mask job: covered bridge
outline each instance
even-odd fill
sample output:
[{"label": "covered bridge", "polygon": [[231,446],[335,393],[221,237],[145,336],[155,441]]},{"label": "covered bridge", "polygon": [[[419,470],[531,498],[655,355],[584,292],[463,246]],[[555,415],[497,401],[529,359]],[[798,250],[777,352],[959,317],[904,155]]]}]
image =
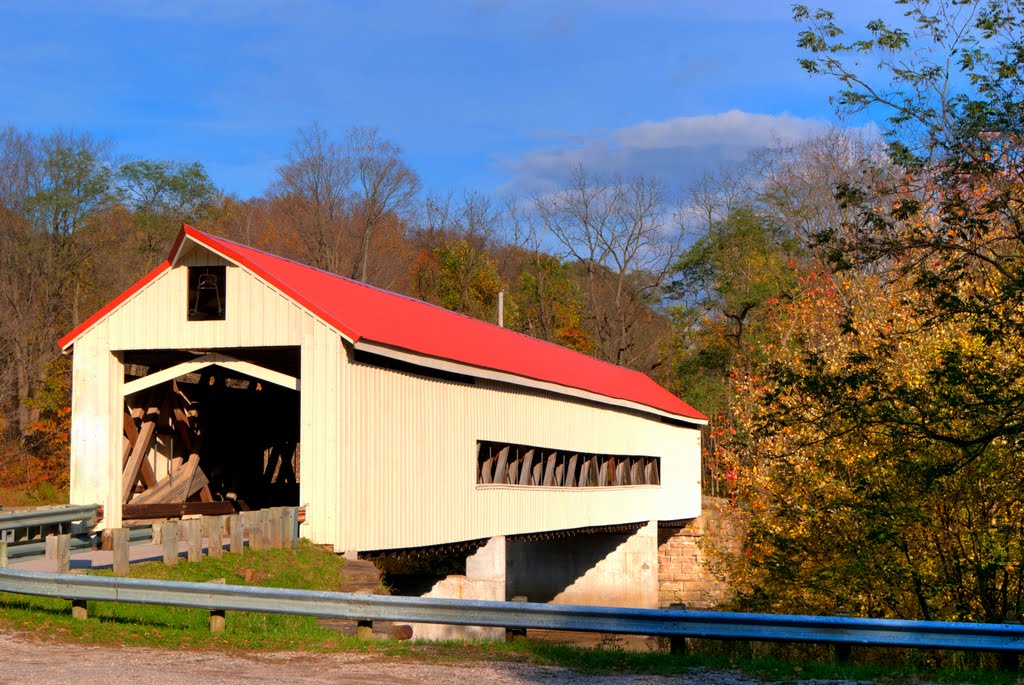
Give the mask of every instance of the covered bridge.
[{"label": "covered bridge", "polygon": [[700,428],[706,417],[644,375],[444,309],[292,262],[185,226],[162,264],[59,341],[73,357],[71,501],[104,504],[105,526],[116,527],[126,518],[275,505],[304,505],[303,536],[341,552],[419,548],[472,540],[691,519],[700,513]]}]

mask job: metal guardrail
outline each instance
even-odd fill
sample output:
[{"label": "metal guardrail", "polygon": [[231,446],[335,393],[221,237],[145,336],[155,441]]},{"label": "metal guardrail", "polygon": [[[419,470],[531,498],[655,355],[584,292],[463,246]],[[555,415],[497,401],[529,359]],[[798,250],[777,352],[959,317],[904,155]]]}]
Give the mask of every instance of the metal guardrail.
[{"label": "metal guardrail", "polygon": [[90,520],[95,521],[97,516],[99,505],[71,505],[49,508],[10,512],[0,511],[0,532],[17,528],[27,528]]},{"label": "metal guardrail", "polygon": [[876,619],[661,610],[364,595],[257,587],[218,585],[33,572],[0,568],[0,591],[77,600],[95,600],[188,607],[215,610],[286,614],[370,621],[374,620],[434,623],[716,639],[819,643],[1012,652],[1024,651],[1024,625],[955,623]]},{"label": "metal guardrail", "polygon": [[[8,559],[22,559],[35,556],[43,556],[45,552],[45,539],[20,542],[8,547]],[[84,550],[99,548],[101,540],[98,533],[83,533],[70,536],[70,549],[72,553]],[[148,526],[129,529],[129,543],[146,542],[152,540],[152,528]]]}]

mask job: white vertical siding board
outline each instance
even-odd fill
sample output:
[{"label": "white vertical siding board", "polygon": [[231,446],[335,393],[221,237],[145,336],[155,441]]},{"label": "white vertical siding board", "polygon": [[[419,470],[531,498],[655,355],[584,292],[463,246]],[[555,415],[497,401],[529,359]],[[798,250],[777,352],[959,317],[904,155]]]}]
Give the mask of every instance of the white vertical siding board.
[{"label": "white vertical siding board", "polygon": [[[276,346],[297,345],[301,343],[300,310],[290,300],[245,269],[234,265],[203,249],[192,249],[180,260],[178,265],[162,273],[107,316],[104,321],[111,329],[110,348],[115,350],[243,347],[248,346]],[[188,266],[211,266],[227,265],[225,289],[226,321],[188,321],[187,270]]]},{"label": "white vertical siding board", "polygon": [[[364,549],[416,546],[495,535],[656,519],[681,518],[699,512],[699,455],[693,431],[610,408],[595,407],[578,400],[555,398],[532,391],[484,381],[474,386],[419,377],[357,363],[347,368],[347,380],[341,391],[346,401],[341,452],[359,455],[358,466],[348,470],[360,485],[355,493],[361,504],[359,517],[343,517],[336,547]],[[557,449],[662,457],[663,487],[574,491],[476,489],[476,441],[498,440]]]}]

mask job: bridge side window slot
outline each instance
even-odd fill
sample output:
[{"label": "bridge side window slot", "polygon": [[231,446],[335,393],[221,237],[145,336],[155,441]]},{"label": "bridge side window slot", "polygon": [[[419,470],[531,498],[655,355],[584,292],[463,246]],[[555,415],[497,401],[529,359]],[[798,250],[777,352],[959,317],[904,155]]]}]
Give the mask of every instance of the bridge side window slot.
[{"label": "bridge side window slot", "polygon": [[626,455],[586,454],[571,451],[487,441],[477,441],[476,478],[477,485],[503,485],[523,487],[557,487],[576,488],[650,486],[660,486],[660,457]]}]

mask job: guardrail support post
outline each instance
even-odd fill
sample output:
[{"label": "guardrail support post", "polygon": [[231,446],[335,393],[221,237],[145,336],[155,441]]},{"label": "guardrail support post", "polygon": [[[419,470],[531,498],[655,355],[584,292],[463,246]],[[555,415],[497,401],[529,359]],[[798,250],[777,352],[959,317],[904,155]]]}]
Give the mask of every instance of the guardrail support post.
[{"label": "guardrail support post", "polygon": [[225,610],[214,609],[210,611],[209,622],[210,633],[220,633],[225,632],[226,626],[226,614]]},{"label": "guardrail support post", "polygon": [[179,554],[179,523],[175,521],[168,521],[163,523],[161,532],[163,549],[163,563],[168,566],[173,566],[178,562]]},{"label": "guardrail support post", "polygon": [[[518,637],[526,637],[526,630],[521,628],[506,628],[505,636],[506,642],[511,642]],[[529,600],[527,596],[518,595],[512,597],[510,601],[516,603],[525,603]]]},{"label": "guardrail support post", "polygon": [[[1015,651],[1002,651],[997,654],[999,669],[1005,672],[1018,672],[1020,667],[1019,656],[1019,652]],[[1009,624],[1020,625],[1020,622],[1017,617],[1016,612],[1009,611],[1003,623]]]},{"label": "guardrail support post", "polygon": [[5,539],[0,539],[0,569],[8,567],[8,544]]},{"label": "guardrail support post", "polygon": [[162,527],[163,523],[159,521],[151,523],[151,530],[152,534],[151,541],[152,544],[158,545],[162,544]]},{"label": "guardrail support post", "polygon": [[71,615],[74,620],[87,620],[88,617],[87,604],[86,600],[73,599],[72,602]]},{"label": "guardrail support post", "polygon": [[373,622],[370,620],[357,620],[356,637],[361,640],[368,640],[372,639]]},{"label": "guardrail support post", "polygon": [[230,544],[229,548],[231,553],[242,553],[244,550],[244,531],[240,516],[237,514],[227,516],[227,522],[229,530]]},{"label": "guardrail support post", "polygon": [[[687,652],[687,645],[685,636],[672,635],[674,636],[670,636],[670,653],[682,656],[685,656]],[[671,603],[668,608],[670,610],[677,610],[679,611],[686,610],[686,603]]]},{"label": "guardrail support post", "polygon": [[71,538],[70,534],[62,534],[55,536],[57,540],[56,547],[56,551],[57,573],[67,573],[70,569],[70,548]]},{"label": "guardrail support post", "polygon": [[124,576],[129,574],[129,533],[128,529],[122,528],[111,529],[111,540],[113,551],[113,572],[115,576]]}]

